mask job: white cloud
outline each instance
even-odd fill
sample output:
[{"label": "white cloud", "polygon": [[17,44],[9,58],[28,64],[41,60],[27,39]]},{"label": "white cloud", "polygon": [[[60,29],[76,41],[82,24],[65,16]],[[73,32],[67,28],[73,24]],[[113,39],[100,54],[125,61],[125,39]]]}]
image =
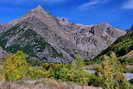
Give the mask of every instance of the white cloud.
[{"label": "white cloud", "polygon": [[91,6],[95,5],[99,3],[99,0],[92,0],[89,2],[87,2],[79,6],[80,9],[86,9]]},{"label": "white cloud", "polygon": [[122,4],[122,8],[127,9],[133,9],[133,0],[128,0]]},{"label": "white cloud", "polygon": [[84,10],[88,9],[90,7],[95,6],[101,4],[105,4],[109,2],[111,0],[89,0],[88,2],[84,3],[78,7],[80,8],[78,9]]}]

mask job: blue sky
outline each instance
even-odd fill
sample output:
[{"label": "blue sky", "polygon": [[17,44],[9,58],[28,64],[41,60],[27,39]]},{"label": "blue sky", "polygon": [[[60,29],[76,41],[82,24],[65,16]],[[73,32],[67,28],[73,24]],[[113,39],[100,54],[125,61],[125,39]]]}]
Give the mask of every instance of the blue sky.
[{"label": "blue sky", "polygon": [[48,11],[54,16],[64,17],[68,18],[71,22],[75,22],[81,24],[85,24],[89,25],[93,24],[106,23],[112,24],[114,26],[119,28],[126,29],[130,27],[133,23],[133,0],[1,0],[0,3],[0,13],[1,11],[0,18],[0,24],[6,23],[12,20],[21,16],[25,13],[31,9],[37,7],[35,6],[40,5]]}]

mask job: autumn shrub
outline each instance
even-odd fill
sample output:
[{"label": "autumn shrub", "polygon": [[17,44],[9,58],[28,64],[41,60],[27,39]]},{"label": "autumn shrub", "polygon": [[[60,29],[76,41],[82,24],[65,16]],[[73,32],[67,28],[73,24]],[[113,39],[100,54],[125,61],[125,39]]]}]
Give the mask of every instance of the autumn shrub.
[{"label": "autumn shrub", "polygon": [[0,65],[0,81],[5,80],[4,75],[3,65],[1,63]]},{"label": "autumn shrub", "polygon": [[128,81],[126,81],[123,75],[123,71],[124,71],[123,67],[119,61],[118,60],[115,54],[116,53],[111,52],[110,56],[106,56],[106,55],[103,56],[103,60],[104,60],[102,64],[98,66],[97,71],[97,75],[99,78],[98,82],[99,81],[101,81],[101,85],[99,85],[106,89],[130,89],[130,85],[129,85]]},{"label": "autumn shrub", "polygon": [[27,63],[26,58],[23,52],[21,51],[19,51],[15,54],[11,54],[5,58],[6,60],[4,62],[4,66],[3,64],[4,68],[3,67],[4,72],[3,70],[4,75],[4,79],[8,81],[19,80],[25,78],[31,79],[35,79],[44,78],[49,76],[49,72],[45,70],[41,67],[31,66],[31,65]]}]

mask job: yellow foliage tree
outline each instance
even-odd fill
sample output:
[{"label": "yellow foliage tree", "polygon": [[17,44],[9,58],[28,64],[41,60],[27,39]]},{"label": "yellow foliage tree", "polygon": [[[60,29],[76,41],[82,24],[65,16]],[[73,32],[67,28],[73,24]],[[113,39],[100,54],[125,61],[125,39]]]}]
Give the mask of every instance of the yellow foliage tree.
[{"label": "yellow foliage tree", "polygon": [[123,72],[124,71],[123,67],[119,62],[115,54],[116,53],[111,52],[110,56],[108,56],[104,55],[103,58],[104,59],[103,63],[99,66],[98,71],[97,73],[101,80],[102,83],[103,81],[103,87],[105,87],[107,89],[129,89],[129,85],[127,81],[124,79]]},{"label": "yellow foliage tree", "polygon": [[5,76],[5,80],[18,80],[23,78],[26,74],[28,70],[28,64],[27,64],[25,56],[23,52],[22,51],[18,51],[16,54],[12,54],[8,56],[7,57],[4,63],[4,70]]}]

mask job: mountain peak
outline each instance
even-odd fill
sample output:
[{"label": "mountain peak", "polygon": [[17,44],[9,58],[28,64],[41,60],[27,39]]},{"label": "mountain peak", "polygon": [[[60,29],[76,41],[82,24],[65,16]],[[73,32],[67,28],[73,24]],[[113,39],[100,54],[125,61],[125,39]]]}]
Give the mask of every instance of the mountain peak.
[{"label": "mountain peak", "polygon": [[37,6],[37,7],[31,10],[25,15],[23,16],[45,16],[43,15],[47,16],[50,14],[40,5]]},{"label": "mountain peak", "polygon": [[44,11],[43,7],[40,5],[39,5],[35,8],[31,10],[35,10]]}]

